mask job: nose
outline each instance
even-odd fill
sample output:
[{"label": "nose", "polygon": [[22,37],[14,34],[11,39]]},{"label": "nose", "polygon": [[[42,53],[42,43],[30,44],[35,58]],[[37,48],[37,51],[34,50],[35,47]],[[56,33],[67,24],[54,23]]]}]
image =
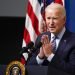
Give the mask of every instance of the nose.
[{"label": "nose", "polygon": [[53,25],[54,23],[54,21],[51,17],[50,21],[50,25]]}]

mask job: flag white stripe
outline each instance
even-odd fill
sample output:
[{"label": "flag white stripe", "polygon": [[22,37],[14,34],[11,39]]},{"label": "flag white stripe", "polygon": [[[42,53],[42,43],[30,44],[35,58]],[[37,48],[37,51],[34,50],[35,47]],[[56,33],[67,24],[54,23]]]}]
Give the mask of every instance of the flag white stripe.
[{"label": "flag white stripe", "polygon": [[39,14],[40,14],[41,8],[40,4],[39,4],[38,0],[30,0],[30,4],[31,4],[34,12],[38,19],[39,19],[38,13]]},{"label": "flag white stripe", "polygon": [[[31,41],[35,42],[33,41],[35,41],[37,36],[32,26],[32,23],[30,17],[29,18],[28,14],[26,14],[26,20],[27,18],[26,22],[26,26],[25,26],[29,33]],[[33,35],[33,36],[32,37],[32,35]]]},{"label": "flag white stripe", "polygon": [[[30,0],[30,4],[32,5],[33,11],[35,14],[38,20],[39,24],[40,25],[41,17],[42,19],[41,11],[41,7],[38,1],[39,0]],[[41,26],[39,26],[39,27],[40,27]],[[38,27],[38,29],[39,29],[39,28]]]},{"label": "flag white stripe", "polygon": [[64,0],[62,0],[63,6],[65,6]]},{"label": "flag white stripe", "polygon": [[23,42],[22,47],[25,47],[26,45],[25,39],[23,39]]}]

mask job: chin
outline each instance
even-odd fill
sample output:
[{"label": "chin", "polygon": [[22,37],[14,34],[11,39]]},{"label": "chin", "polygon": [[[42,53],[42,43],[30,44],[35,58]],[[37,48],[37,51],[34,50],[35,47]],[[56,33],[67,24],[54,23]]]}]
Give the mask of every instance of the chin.
[{"label": "chin", "polygon": [[50,31],[51,33],[56,34],[56,31]]},{"label": "chin", "polygon": [[50,30],[51,33],[55,33],[57,31],[53,30]]}]

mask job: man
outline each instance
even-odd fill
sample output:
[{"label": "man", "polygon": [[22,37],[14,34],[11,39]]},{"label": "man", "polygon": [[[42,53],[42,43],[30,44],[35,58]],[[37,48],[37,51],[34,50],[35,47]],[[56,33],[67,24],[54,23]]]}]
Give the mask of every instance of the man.
[{"label": "man", "polygon": [[[36,45],[41,41],[43,45],[42,46],[40,49],[40,51],[36,51],[35,53],[28,63],[28,64],[35,65],[39,64],[40,65],[46,65],[50,66],[50,65],[54,67],[67,72],[71,74],[71,75],[75,75],[75,34],[71,32],[65,28],[66,16],[66,12],[63,6],[59,4],[55,3],[52,3],[46,7],[45,12],[45,16],[47,27],[49,32],[46,32],[38,36],[37,40],[36,41]],[[53,47],[52,38],[54,36],[56,36],[56,40],[55,38],[56,43],[55,48]]]}]

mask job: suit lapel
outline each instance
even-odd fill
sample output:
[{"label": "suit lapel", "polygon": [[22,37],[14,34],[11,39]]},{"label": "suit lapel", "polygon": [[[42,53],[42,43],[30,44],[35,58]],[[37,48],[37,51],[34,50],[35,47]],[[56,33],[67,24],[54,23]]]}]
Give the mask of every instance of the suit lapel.
[{"label": "suit lapel", "polygon": [[61,40],[57,49],[57,52],[61,55],[62,55],[63,49],[66,47],[67,43],[66,45],[67,40],[65,39],[63,40]]},{"label": "suit lapel", "polygon": [[64,50],[67,46],[67,44],[69,40],[70,32],[68,31],[66,31],[63,36],[61,40],[60,41],[59,45],[57,49],[57,52],[55,53],[59,53],[61,56]]}]

